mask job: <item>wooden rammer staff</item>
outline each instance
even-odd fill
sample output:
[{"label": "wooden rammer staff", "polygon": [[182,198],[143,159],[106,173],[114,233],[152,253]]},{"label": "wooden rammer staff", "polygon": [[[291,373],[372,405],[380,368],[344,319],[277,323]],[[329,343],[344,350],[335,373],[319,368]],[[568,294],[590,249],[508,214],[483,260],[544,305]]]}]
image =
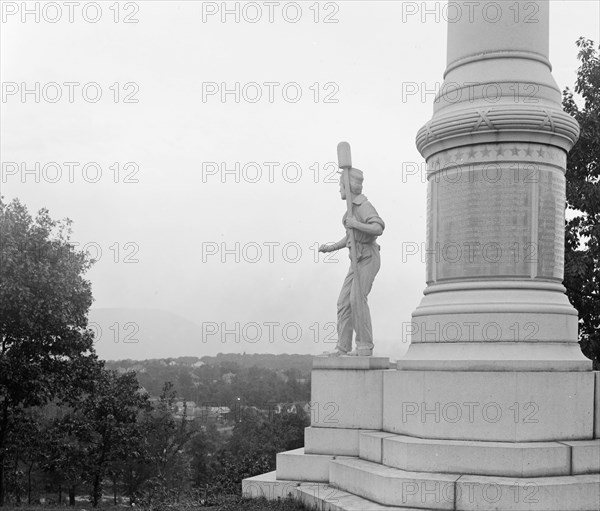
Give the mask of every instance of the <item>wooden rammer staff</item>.
[{"label": "wooden rammer staff", "polygon": [[[340,142],[337,147],[338,163],[339,168],[342,169],[343,178],[346,194],[347,217],[353,216],[353,195],[350,186],[350,179],[349,172],[352,167],[351,153],[351,149],[348,142]],[[358,260],[357,247],[355,241],[355,233],[353,228],[346,228],[348,238],[350,241],[350,253],[351,265],[354,275],[354,283],[357,296],[361,296],[360,291],[360,282],[358,270]],[[357,316],[362,319],[362,311],[359,309]],[[356,332],[357,330],[357,325],[353,325]]]}]

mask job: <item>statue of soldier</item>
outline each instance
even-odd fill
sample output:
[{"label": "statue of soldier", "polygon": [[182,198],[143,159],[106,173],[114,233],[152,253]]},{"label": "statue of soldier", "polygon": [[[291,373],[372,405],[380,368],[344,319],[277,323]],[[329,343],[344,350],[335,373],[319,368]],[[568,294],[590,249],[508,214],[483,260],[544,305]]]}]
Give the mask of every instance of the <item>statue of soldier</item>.
[{"label": "statue of soldier", "polygon": [[[351,266],[343,284],[337,304],[337,325],[338,341],[335,351],[326,354],[330,356],[350,355],[371,356],[373,352],[373,338],[371,320],[367,297],[372,287],[374,279],[380,268],[380,248],[375,239],[383,233],[385,224],[373,206],[362,193],[363,171],[352,167],[345,170],[350,189],[346,190],[344,175],[340,175],[340,194],[342,200],[347,200],[347,193],[351,193],[351,214],[348,214],[350,207],[343,217],[342,222],[347,231],[346,236],[336,243],[319,247],[319,252],[332,252],[346,247],[350,249]],[[356,349],[351,351],[353,332],[356,332]],[[351,248],[354,237],[355,249]],[[353,256],[356,260],[352,261]]]}]

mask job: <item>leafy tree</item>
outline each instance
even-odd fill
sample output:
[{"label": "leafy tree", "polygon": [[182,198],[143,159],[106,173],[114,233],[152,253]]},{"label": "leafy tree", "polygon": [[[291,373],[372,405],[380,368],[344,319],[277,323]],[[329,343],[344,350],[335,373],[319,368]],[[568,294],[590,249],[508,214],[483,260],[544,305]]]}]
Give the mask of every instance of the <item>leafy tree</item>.
[{"label": "leafy tree", "polygon": [[173,498],[177,501],[184,490],[188,489],[192,480],[191,458],[185,451],[185,447],[197,432],[188,423],[185,411],[182,419],[176,419],[173,412],[175,407],[176,395],[171,382],[165,382],[159,401],[145,417],[143,423],[144,437],[147,443],[146,459],[145,463],[149,464],[151,478],[145,481],[144,504],[151,507],[158,501],[163,501]]},{"label": "leafy tree", "polygon": [[192,377],[188,367],[184,367],[179,369],[177,380],[177,389],[180,395],[186,400],[192,400],[195,396],[195,391]]},{"label": "leafy tree", "polygon": [[74,251],[69,243],[71,222],[67,220],[57,221],[52,219],[46,209],[40,210],[35,218],[30,217],[26,207],[16,199],[6,204],[0,197],[0,506],[6,501],[5,474],[7,459],[7,443],[23,409],[43,405],[56,398],[72,399],[88,380],[98,363],[93,347],[93,334],[87,327],[87,313],[92,302],[91,285],[83,276],[92,263],[85,253]]},{"label": "leafy tree", "polygon": [[191,458],[192,471],[194,484],[198,487],[204,487],[210,482],[214,472],[217,468],[216,462],[214,454],[218,451],[219,447],[223,442],[221,435],[213,422],[208,422],[191,440],[188,446],[187,450]]},{"label": "leafy tree", "polygon": [[77,488],[83,483],[84,470],[87,462],[86,458],[85,447],[79,440],[75,434],[77,427],[77,422],[70,413],[63,417],[54,419],[47,431],[43,453],[44,458],[43,469],[47,472],[52,486],[58,490],[58,501],[62,504],[62,488],[68,488],[69,505],[74,506]]},{"label": "leafy tree", "polygon": [[224,451],[220,455],[221,468],[215,478],[215,483],[220,491],[228,493],[236,493],[240,491],[242,479],[262,473],[271,471],[275,469],[276,453],[299,448],[304,445],[304,430],[309,424],[309,418],[301,409],[296,413],[284,413],[267,416],[249,409],[245,409],[240,422],[236,423],[233,433]]},{"label": "leafy tree", "polygon": [[569,155],[566,174],[567,184],[567,207],[575,214],[566,223],[565,284],[569,298],[578,311],[580,323],[579,328],[580,345],[584,354],[595,362],[595,367],[600,368],[600,105],[600,61],[593,41],[581,37],[576,43],[579,49],[578,58],[581,62],[577,75],[575,90],[584,100],[582,109],[577,105],[571,91],[567,88],[563,93],[563,109],[577,120],[581,128],[580,137]]},{"label": "leafy tree", "polygon": [[120,375],[113,371],[103,370],[94,383],[90,393],[83,396],[73,413],[73,432],[84,447],[85,458],[84,477],[91,489],[91,503],[95,507],[100,503],[104,479],[110,477],[114,480],[120,472],[120,461],[128,457],[132,449],[139,441],[141,432],[137,425],[141,410],[150,406],[147,397],[141,390],[134,373],[130,372]]},{"label": "leafy tree", "polygon": [[[25,489],[27,496],[27,503],[31,505],[34,482],[38,474],[37,467],[38,469],[42,462],[43,439],[46,427],[41,412],[38,408],[34,408],[24,411],[15,427],[11,432],[11,436],[8,449],[9,457],[13,459],[15,470],[13,476],[13,480],[18,481],[17,487]],[[18,492],[17,497],[17,502],[21,501],[21,496]],[[23,480],[18,482],[19,477]]]}]

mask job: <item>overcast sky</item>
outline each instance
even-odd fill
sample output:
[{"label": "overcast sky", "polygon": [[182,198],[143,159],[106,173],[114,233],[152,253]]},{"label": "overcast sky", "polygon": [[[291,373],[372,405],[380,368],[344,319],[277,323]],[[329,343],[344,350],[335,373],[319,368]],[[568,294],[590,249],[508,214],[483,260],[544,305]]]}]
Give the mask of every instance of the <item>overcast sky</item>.
[{"label": "overcast sky", "polygon": [[[338,294],[349,263],[346,251],[340,252],[329,262],[315,252],[318,244],[341,239],[345,203],[340,200],[334,166],[337,142],[347,139],[352,145],[354,165],[365,172],[364,192],[387,224],[381,240],[382,266],[370,297],[377,353],[397,358],[408,348],[401,328],[419,303],[426,282],[421,247],[425,239],[425,182],[414,141],[417,130],[432,116],[433,99],[445,68],[446,36],[443,2],[355,1],[289,3],[226,2],[231,12],[223,17],[222,2],[178,1],[143,1],[139,2],[83,2],[70,8],[67,2],[26,2],[31,14],[22,14],[22,2],[3,2],[1,34],[2,113],[1,126],[2,194],[7,201],[17,196],[33,212],[46,206],[54,218],[70,217],[74,222],[73,239],[99,259],[88,275],[93,285],[94,309],[113,309],[121,331],[116,340],[107,331],[112,311],[103,311],[104,333],[97,345],[99,355],[108,358],[146,358],[231,352],[318,353],[330,349]],[[599,4],[595,1],[551,1],[550,57],[558,87],[573,87],[577,64],[575,40],[581,35],[599,41]],[[178,344],[156,336],[157,321],[175,321],[174,314],[206,335]],[[122,342],[129,333],[138,343]],[[233,332],[221,337],[223,326]],[[35,92],[23,96],[23,86]]]}]

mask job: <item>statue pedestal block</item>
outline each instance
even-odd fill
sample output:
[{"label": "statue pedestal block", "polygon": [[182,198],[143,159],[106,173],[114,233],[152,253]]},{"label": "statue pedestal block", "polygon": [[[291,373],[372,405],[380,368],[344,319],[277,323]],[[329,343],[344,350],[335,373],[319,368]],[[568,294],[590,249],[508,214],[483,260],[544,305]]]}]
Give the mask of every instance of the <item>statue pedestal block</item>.
[{"label": "statue pedestal block", "polygon": [[383,407],[384,411],[383,430],[402,435],[434,439],[503,442],[538,442],[593,439],[594,426],[594,372],[474,371],[399,371],[387,371],[384,377]]},{"label": "statue pedestal block", "polygon": [[382,370],[391,368],[389,358],[385,357],[341,356],[336,357],[322,356],[317,356],[313,358],[313,370],[335,369],[338,370]]},{"label": "statue pedestal block", "polygon": [[380,357],[359,357],[343,356],[341,357],[315,357],[313,362],[311,398],[311,426],[321,428],[332,428],[378,430],[382,429],[383,419],[383,374],[389,369],[389,359]]}]

